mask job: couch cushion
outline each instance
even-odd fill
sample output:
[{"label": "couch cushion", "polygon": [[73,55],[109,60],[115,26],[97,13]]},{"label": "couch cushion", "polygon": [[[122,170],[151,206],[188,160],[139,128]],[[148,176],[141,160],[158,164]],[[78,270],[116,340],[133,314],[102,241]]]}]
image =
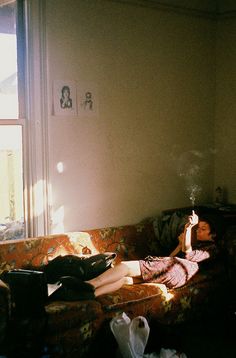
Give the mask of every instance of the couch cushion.
[{"label": "couch cushion", "polygon": [[89,301],[74,301],[70,302],[66,301],[53,301],[48,303],[45,308],[47,315],[48,333],[58,332],[57,333],[76,327],[78,328],[86,323],[96,319],[102,314],[100,303],[96,300]]},{"label": "couch cushion", "polygon": [[152,283],[143,283],[141,284],[125,285],[121,288],[113,293],[100,296],[98,299],[104,311],[114,311],[123,309],[127,307],[127,306],[141,304],[148,302],[155,298],[156,299],[163,294],[166,289],[165,285],[156,284]]},{"label": "couch cushion", "polygon": [[[170,324],[182,322],[187,319],[194,318],[194,316],[201,316],[203,310],[209,308],[208,303],[213,297],[211,296],[220,291],[223,295],[224,290],[221,289],[224,279],[225,272],[223,266],[217,266],[199,272],[185,285],[177,289],[168,289],[164,284],[146,283],[130,285],[125,285],[119,290],[111,294],[103,295],[97,299],[106,313],[122,312],[124,311],[131,316],[140,315],[147,317],[154,317],[158,321],[166,324]],[[199,307],[199,302],[207,303]]]},{"label": "couch cushion", "polygon": [[184,229],[184,225],[186,224],[188,216],[184,212],[178,211],[170,212],[171,213],[164,212],[160,215],[152,219],[153,226],[155,234],[156,240],[161,251],[161,256],[165,256],[169,255],[172,250],[178,245],[178,237]]},{"label": "couch cushion", "polygon": [[162,315],[163,306],[161,302],[169,299],[168,291],[164,285],[157,284],[151,283],[144,283],[146,284],[124,285],[122,288],[111,294],[104,295],[99,297],[98,300],[101,304],[101,306],[107,319],[111,319],[115,316],[124,312],[131,318],[138,316],[150,317],[153,310],[158,311],[158,314]]}]

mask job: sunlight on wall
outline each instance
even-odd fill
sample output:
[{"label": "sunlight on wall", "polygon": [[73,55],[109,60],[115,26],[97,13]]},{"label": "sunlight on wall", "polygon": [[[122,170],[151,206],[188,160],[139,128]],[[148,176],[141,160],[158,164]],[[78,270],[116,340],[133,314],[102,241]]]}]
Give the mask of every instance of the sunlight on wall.
[{"label": "sunlight on wall", "polygon": [[56,211],[52,213],[51,223],[52,225],[52,232],[55,233],[64,233],[65,230],[64,225],[64,206],[60,206]]},{"label": "sunlight on wall", "polygon": [[[50,221],[51,231],[53,234],[58,233],[64,233],[65,231],[64,222],[65,214],[65,210],[64,205],[62,205],[57,209],[53,211],[52,207],[53,209],[52,201],[53,203],[52,196],[52,188],[50,184],[49,185],[49,189],[48,196],[49,194],[48,202],[51,209],[50,217],[51,215]],[[64,171],[64,163],[60,161],[56,163],[56,169],[59,174],[62,174]]]},{"label": "sunlight on wall", "polygon": [[44,182],[43,180],[39,180],[33,187],[33,194],[32,192],[34,199],[35,197],[34,204],[34,214],[37,216],[39,216],[43,214],[44,212],[44,203],[43,199],[42,194],[44,191]]},{"label": "sunlight on wall", "polygon": [[[46,202],[48,206],[49,214],[49,224],[48,222],[49,227],[48,234],[64,233],[65,231],[64,223],[65,211],[64,205],[62,205],[55,210],[52,209],[52,190],[50,182],[46,187],[46,180],[38,180],[30,189],[30,196],[33,201],[32,206],[33,204],[33,209],[31,215],[32,215],[31,219],[35,218],[41,220],[47,220],[46,216],[45,207],[45,195],[47,195]],[[26,197],[28,192],[25,192]]]},{"label": "sunlight on wall", "polygon": [[63,162],[58,162],[56,166],[57,168],[58,173],[60,174],[64,172],[64,166]]}]

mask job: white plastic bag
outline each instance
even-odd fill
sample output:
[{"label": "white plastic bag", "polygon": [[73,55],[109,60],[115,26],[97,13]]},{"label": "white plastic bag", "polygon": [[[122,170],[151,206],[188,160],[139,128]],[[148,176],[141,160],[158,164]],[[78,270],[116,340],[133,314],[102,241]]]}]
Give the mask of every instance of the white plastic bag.
[{"label": "white plastic bag", "polygon": [[145,348],[148,340],[150,329],[147,321],[145,317],[138,316],[131,320],[124,312],[118,316],[113,318],[110,322],[110,327],[112,332],[115,337],[119,347],[119,350],[123,358],[139,358],[143,357]]},{"label": "white plastic bag", "polygon": [[145,317],[141,316],[138,316],[131,320],[124,311],[123,313],[118,316],[113,318],[110,322],[110,327],[112,332],[116,339],[119,348],[119,352],[123,358],[188,358],[184,353],[179,353],[174,349],[167,349],[161,348],[159,353],[154,352],[149,354],[144,354],[150,331],[148,323]]}]

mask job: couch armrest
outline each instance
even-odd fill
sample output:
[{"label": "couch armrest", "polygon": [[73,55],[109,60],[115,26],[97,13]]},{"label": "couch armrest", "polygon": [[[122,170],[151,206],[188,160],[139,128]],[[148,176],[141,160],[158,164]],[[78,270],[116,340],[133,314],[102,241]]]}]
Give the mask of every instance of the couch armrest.
[{"label": "couch armrest", "polygon": [[8,286],[1,280],[0,281],[0,345],[3,343],[5,338],[7,326],[9,320],[10,312],[10,291]]},{"label": "couch armrest", "polygon": [[224,236],[224,238],[223,245],[224,245],[227,256],[227,261],[230,269],[236,273],[236,226],[231,226],[229,227],[228,227]]}]

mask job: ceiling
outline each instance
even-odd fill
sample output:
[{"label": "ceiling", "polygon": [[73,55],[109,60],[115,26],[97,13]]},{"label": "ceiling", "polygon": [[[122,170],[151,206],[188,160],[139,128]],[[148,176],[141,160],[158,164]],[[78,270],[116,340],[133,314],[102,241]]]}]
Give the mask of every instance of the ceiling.
[{"label": "ceiling", "polygon": [[236,9],[236,1],[234,0],[190,0],[192,1],[186,0],[154,0],[154,2],[165,5],[167,5],[184,8],[189,9],[204,11],[211,12],[218,12],[218,13],[235,11]]},{"label": "ceiling", "polygon": [[[164,7],[171,7],[172,9],[181,10],[199,11],[202,12],[215,15],[220,14],[228,14],[236,12],[236,0],[120,0],[121,2],[138,3],[142,3],[142,5],[146,4],[148,6],[154,5],[158,5]],[[0,0],[0,6],[12,3],[15,0]],[[78,0],[73,0],[76,1]]]},{"label": "ceiling", "polygon": [[184,10],[214,15],[219,15],[235,13],[236,11],[236,0],[117,0],[123,2],[134,3],[142,5],[142,6],[155,7],[157,6],[166,9],[170,8],[173,10]]}]

